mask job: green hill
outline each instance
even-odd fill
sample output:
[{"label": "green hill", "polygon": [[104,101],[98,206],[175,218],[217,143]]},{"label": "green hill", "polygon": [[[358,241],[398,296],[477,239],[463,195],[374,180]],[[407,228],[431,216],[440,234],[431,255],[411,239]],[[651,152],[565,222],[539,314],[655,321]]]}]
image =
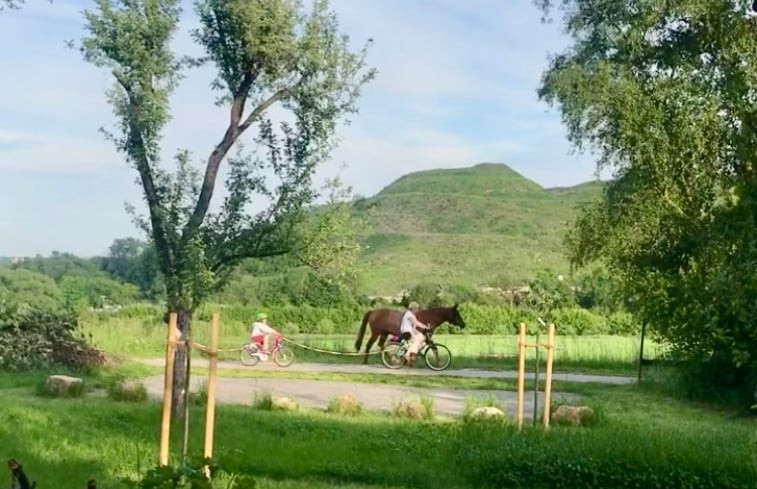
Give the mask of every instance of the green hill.
[{"label": "green hill", "polygon": [[391,294],[420,282],[431,281],[475,285],[504,285],[530,279],[538,269],[548,267],[565,272],[569,267],[563,254],[562,243],[566,223],[574,214],[576,205],[600,194],[602,185],[599,181],[566,188],[546,189],[522,176],[504,164],[483,163],[472,167],[456,169],[423,171],[403,176],[371,198],[358,200],[355,204],[356,211],[369,221],[373,231],[365,240],[366,250],[361,260],[366,270],[364,287],[368,293]]}]

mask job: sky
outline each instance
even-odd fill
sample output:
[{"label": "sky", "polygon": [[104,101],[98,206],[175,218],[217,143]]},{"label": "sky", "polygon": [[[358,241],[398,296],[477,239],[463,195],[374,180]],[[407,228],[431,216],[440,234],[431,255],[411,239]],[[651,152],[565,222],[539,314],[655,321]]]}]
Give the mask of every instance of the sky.
[{"label": "sky", "polygon": [[[573,153],[557,110],[538,100],[536,91],[551,54],[563,51],[569,44],[558,23],[543,24],[532,0],[331,0],[343,30],[357,49],[369,38],[374,39],[366,60],[379,74],[364,89],[351,124],[340,128],[340,145],[318,173],[319,181],[337,175],[359,195],[371,196],[405,173],[430,169],[467,167],[482,162],[504,163],[545,187],[574,185],[595,178],[594,156]],[[66,47],[65,40],[79,40],[84,33],[82,11],[95,3],[82,0],[27,0],[23,10],[0,11],[0,173],[0,256],[29,256],[63,250],[85,256],[104,254],[114,239],[140,235],[124,208],[125,201],[144,210],[135,172],[99,131],[99,127],[112,128],[114,117],[104,95],[113,82],[108,73],[84,62],[79,53]],[[214,106],[215,94],[209,87],[214,74],[210,68],[190,72],[171,98],[173,118],[164,132],[162,157],[165,161],[180,148],[189,149],[199,165],[222,137],[229,111]],[[200,54],[187,32],[198,22],[188,1],[173,45],[181,54]]]}]

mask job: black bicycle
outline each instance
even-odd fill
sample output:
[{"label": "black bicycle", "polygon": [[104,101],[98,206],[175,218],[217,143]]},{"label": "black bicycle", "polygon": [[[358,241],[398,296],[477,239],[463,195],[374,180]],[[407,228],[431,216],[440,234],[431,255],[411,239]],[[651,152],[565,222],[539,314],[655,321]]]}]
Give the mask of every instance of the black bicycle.
[{"label": "black bicycle", "polygon": [[[424,344],[417,354],[423,357],[427,366],[431,369],[437,371],[445,370],[451,364],[451,355],[450,351],[446,346],[439,343],[435,343],[432,338],[434,332],[430,331],[424,332],[425,340]],[[397,369],[403,367],[407,362],[405,355],[409,346],[409,341],[401,341],[395,335],[384,347],[381,354],[382,361],[387,368]]]}]

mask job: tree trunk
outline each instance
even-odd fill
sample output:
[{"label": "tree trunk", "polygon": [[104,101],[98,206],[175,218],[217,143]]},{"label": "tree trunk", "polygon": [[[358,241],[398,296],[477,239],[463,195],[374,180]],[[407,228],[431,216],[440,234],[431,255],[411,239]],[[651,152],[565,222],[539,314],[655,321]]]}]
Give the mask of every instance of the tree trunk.
[{"label": "tree trunk", "polygon": [[[188,361],[187,353],[188,349],[188,344],[178,345],[175,351],[174,364],[174,375],[172,393],[172,419],[180,419],[184,417],[185,400],[188,395],[189,380]],[[191,322],[193,313],[189,308],[183,307],[178,307],[173,309],[177,312],[177,324],[181,337],[177,339],[191,341]]]}]

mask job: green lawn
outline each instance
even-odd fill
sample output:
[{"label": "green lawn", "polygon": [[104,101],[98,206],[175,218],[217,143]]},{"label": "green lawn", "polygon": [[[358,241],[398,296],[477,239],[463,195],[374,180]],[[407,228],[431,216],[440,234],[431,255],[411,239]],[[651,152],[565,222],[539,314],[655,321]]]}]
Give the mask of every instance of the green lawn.
[{"label": "green lawn", "polygon": [[[598,426],[578,429],[555,427],[548,433],[529,428],[520,434],[508,424],[465,424],[459,421],[404,421],[373,413],[351,419],[314,411],[294,413],[259,411],[248,407],[218,405],[215,456],[224,468],[261,477],[260,487],[278,488],[319,487],[383,488],[402,487],[435,488],[510,487],[655,487],[651,481],[658,481],[657,487],[748,487],[757,477],[755,420],[733,418],[730,413],[688,406],[655,393],[628,387],[587,390],[588,402],[602,413]],[[0,374],[0,415],[5,421],[0,427],[3,456],[21,461],[40,488],[81,489],[88,478],[95,478],[101,488],[118,488],[118,478],[133,475],[156,462],[160,406],[156,403],[113,402],[106,398],[56,399],[36,397],[34,387],[45,375]],[[191,454],[202,455],[203,407],[192,408]],[[111,373],[87,379],[92,387],[107,380]],[[172,442],[173,461],[180,441],[180,432],[176,428]]]}]

